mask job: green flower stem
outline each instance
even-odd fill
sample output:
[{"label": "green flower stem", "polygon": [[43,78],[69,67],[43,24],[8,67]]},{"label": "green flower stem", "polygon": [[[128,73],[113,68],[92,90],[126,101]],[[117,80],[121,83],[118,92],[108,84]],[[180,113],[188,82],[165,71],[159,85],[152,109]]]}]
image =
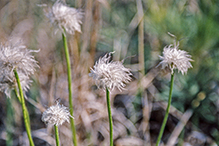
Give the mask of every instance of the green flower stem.
[{"label": "green flower stem", "polygon": [[109,122],[110,136],[110,146],[113,146],[113,124],[111,111],[110,98],[109,91],[106,87],[106,94],[107,102],[108,114]]},{"label": "green flower stem", "polygon": [[[62,33],[63,42],[65,51],[66,61],[67,65],[68,81],[69,97],[69,101],[70,115],[73,117],[73,105],[72,96],[71,81],[71,65],[69,51],[68,49],[66,37],[64,33]],[[75,146],[77,146],[77,143],[76,130],[74,122],[74,118],[71,118],[70,117],[70,121],[72,133],[72,137],[74,145]],[[65,30],[64,31],[65,33]]]},{"label": "green flower stem", "polygon": [[[29,125],[30,127],[30,122],[29,113],[25,105],[26,114]],[[20,103],[21,103],[21,99],[18,92],[16,88],[14,90],[17,97]]]},{"label": "green flower stem", "polygon": [[156,144],[156,146],[159,146],[160,141],[162,137],[166,124],[168,117],[171,103],[172,95],[174,80],[174,74],[175,73],[171,74],[171,80],[170,85],[169,96],[168,103],[164,119],[160,130],[158,138]]},{"label": "green flower stem", "polygon": [[59,137],[58,126],[56,125],[54,125],[55,130],[56,142],[56,146],[60,146]]},{"label": "green flower stem", "polygon": [[30,126],[29,121],[29,116],[27,112],[27,109],[25,105],[25,102],[22,89],[19,77],[17,72],[15,68],[13,71],[14,71],[15,77],[17,81],[18,86],[20,93],[20,102],[22,106],[22,108],[24,120],[25,125],[27,134],[29,141],[30,146],[34,146],[34,144],[32,139]]}]

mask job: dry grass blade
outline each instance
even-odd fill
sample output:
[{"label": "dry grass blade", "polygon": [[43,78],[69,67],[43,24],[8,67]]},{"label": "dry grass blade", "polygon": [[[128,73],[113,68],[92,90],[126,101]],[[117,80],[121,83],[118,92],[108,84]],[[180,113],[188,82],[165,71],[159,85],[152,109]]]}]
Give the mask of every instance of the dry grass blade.
[{"label": "dry grass blade", "polygon": [[168,140],[167,145],[167,146],[171,146],[175,145],[176,142],[179,135],[188,121],[192,115],[193,114],[193,110],[190,109],[186,111],[182,116],[180,120],[174,130],[171,134]]},{"label": "dry grass blade", "polygon": [[149,98],[146,91],[145,90],[143,97],[142,96],[143,110],[142,108],[143,112],[143,119],[141,123],[141,124],[138,129],[140,130],[138,131],[143,131],[144,137],[145,140],[148,145],[149,146],[150,146],[150,124],[149,122],[152,109],[152,103],[150,98],[149,100]]},{"label": "dry grass blade", "polygon": [[145,142],[141,139],[137,137],[131,136],[123,138],[122,138],[116,141],[115,144],[117,146],[144,146],[145,144]]},{"label": "dry grass blade", "polygon": [[81,49],[81,57],[80,57],[81,59],[85,57],[84,55],[86,55],[83,53],[87,52],[88,46],[89,46],[90,38],[90,33],[92,21],[92,16],[93,18],[92,11],[93,2],[92,0],[88,0],[87,2],[86,0],[86,4],[85,13],[84,20],[85,20],[83,24],[84,24],[83,26],[83,30],[82,30],[83,32],[82,37],[83,43]]},{"label": "dry grass blade", "polygon": [[101,10],[100,5],[98,1],[94,1],[94,9],[93,24],[93,26],[94,24],[93,29],[91,33],[90,48],[90,53],[91,59],[92,59],[94,60],[90,61],[90,65],[88,66],[92,66],[92,65],[94,61],[96,51],[96,47],[99,35],[97,34],[99,34],[100,24],[100,20]]},{"label": "dry grass blade", "polygon": [[38,138],[42,140],[51,145],[55,145],[55,139],[47,134],[47,130],[45,129],[37,129],[39,130],[34,130],[33,132],[33,136],[36,138]]},{"label": "dry grass blade", "polygon": [[145,66],[144,61],[145,63],[144,58],[144,21],[143,16],[144,16],[142,4],[141,0],[136,0],[138,12],[139,25],[138,30],[138,46],[139,62],[139,70],[141,74],[140,75],[140,79],[144,76],[145,72],[144,70]]}]

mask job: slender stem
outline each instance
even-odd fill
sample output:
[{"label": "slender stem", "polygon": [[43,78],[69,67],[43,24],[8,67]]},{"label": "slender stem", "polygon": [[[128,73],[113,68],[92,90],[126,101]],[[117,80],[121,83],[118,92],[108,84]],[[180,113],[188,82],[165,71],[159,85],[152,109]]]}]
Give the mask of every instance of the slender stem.
[{"label": "slender stem", "polygon": [[56,146],[60,146],[59,137],[58,126],[56,125],[54,125],[55,130],[56,142]]},{"label": "slender stem", "polygon": [[29,121],[29,116],[27,112],[26,105],[25,107],[25,102],[22,89],[18,74],[15,68],[14,70],[13,70],[17,81],[19,92],[20,90],[20,100],[22,107],[23,114],[24,120],[25,125],[27,134],[29,141],[30,146],[34,146],[33,140],[31,136],[31,131]]},{"label": "slender stem", "polygon": [[[69,98],[69,103],[70,113],[72,117],[73,117],[73,105],[72,96],[71,81],[71,65],[69,52],[67,44],[67,42],[65,34],[62,34],[63,41],[65,52],[67,66],[68,82]],[[77,143],[76,130],[74,122],[74,118],[71,118],[70,117],[70,121],[72,133],[72,137],[74,145],[75,146],[77,146]],[[64,31],[65,33],[65,30]]]},{"label": "slender stem", "polygon": [[109,122],[110,136],[110,146],[113,146],[113,124],[111,111],[110,98],[109,91],[106,87],[106,94],[107,102],[108,114]]},{"label": "slender stem", "polygon": [[[29,113],[25,105],[26,115],[28,122],[28,123],[30,127],[30,122]],[[16,88],[14,90],[17,97],[21,105],[21,98]]]},{"label": "slender stem", "polygon": [[171,80],[170,85],[169,96],[168,103],[164,119],[160,130],[158,138],[156,144],[156,146],[158,146],[162,137],[166,124],[168,117],[170,106],[171,105],[172,93],[174,81],[174,74],[175,73],[171,74]]}]

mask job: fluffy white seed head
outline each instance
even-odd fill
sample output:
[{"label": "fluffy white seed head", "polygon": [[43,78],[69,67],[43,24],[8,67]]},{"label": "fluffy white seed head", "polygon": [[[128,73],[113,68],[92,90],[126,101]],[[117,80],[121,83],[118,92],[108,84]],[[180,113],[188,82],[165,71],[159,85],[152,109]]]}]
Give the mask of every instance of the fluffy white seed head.
[{"label": "fluffy white seed head", "polygon": [[186,74],[189,68],[192,68],[190,61],[194,61],[191,59],[191,55],[187,54],[189,53],[183,50],[179,50],[179,42],[178,44],[174,43],[174,45],[165,46],[163,52],[163,56],[159,56],[162,61],[158,64],[163,66],[162,67],[162,68],[169,67],[171,70],[172,75],[174,71],[174,69],[178,69],[178,72],[181,72],[183,75]]},{"label": "fluffy white seed head", "polygon": [[22,88],[24,92],[28,90],[31,82],[30,77],[30,75],[34,74],[35,68],[38,67],[37,62],[31,54],[33,52],[38,52],[34,50],[28,50],[25,45],[21,45],[21,41],[15,44],[11,44],[13,43],[9,42],[5,44],[0,43],[0,91],[5,93],[9,98],[10,96],[10,91],[13,89],[17,88],[17,84],[13,70],[16,69],[17,72],[21,83]]},{"label": "fluffy white seed head", "polygon": [[95,80],[96,84],[99,88],[108,89],[111,91],[116,87],[121,91],[123,90],[127,83],[128,83],[131,81],[131,77],[132,73],[131,74],[130,69],[124,67],[122,63],[124,62],[116,61],[110,61],[112,53],[108,53],[103,57],[99,59],[91,69],[91,73],[89,75]]},{"label": "fluffy white seed head", "polygon": [[[63,28],[70,34],[74,34],[75,32],[76,31],[81,32],[81,27],[83,15],[83,13],[81,9],[77,9],[69,7],[63,2],[59,0],[57,0],[54,5],[50,8],[48,13],[46,13],[46,15],[50,20],[50,21],[55,27],[59,29],[64,33]],[[57,30],[56,31],[57,33]]]},{"label": "fluffy white seed head", "polygon": [[46,124],[57,125],[57,126],[62,125],[66,120],[69,124],[69,119],[70,117],[73,118],[70,114],[70,113],[67,107],[66,107],[62,105],[60,105],[57,101],[57,104],[48,108],[47,110],[43,112],[42,117],[42,121],[46,123]]}]

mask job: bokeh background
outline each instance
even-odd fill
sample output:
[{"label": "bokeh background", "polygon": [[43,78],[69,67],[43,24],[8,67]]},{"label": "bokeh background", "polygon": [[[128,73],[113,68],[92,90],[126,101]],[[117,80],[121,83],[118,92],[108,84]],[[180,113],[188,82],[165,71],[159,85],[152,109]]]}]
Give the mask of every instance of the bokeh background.
[{"label": "bokeh background", "polygon": [[[193,68],[188,71],[187,76],[176,72],[172,103],[169,117],[162,140],[162,145],[193,146],[216,146],[219,142],[219,64],[219,0],[214,0],[87,0],[65,0],[68,6],[84,9],[82,32],[74,35],[67,35],[69,48],[71,54],[72,72],[74,116],[76,124],[79,146],[107,146],[109,141],[109,134],[107,110],[105,96],[105,92],[97,88],[89,75],[90,69],[98,58],[109,52],[116,51],[113,55],[113,60],[124,60],[124,65],[132,70],[133,79],[123,92],[115,90],[111,93],[111,98],[114,128],[114,145],[119,146],[151,146],[155,144],[164,115],[167,104],[170,76],[169,70],[161,70],[159,63],[159,56],[165,46],[174,42],[175,38],[171,37],[168,32],[175,35],[180,44],[180,49],[186,50],[193,57]],[[34,54],[40,67],[32,78],[33,82],[27,96],[26,102],[30,115],[32,133],[36,146],[48,145],[55,145],[53,126],[45,125],[41,120],[42,112],[57,101],[68,107],[68,91],[65,58],[61,36],[60,32],[56,33],[45,14],[55,1],[45,0],[0,0],[0,41],[3,43],[9,40],[14,42],[21,41],[30,49],[41,51]],[[4,94],[0,92],[0,146],[7,145],[21,146],[29,145],[23,121],[21,107],[12,91],[12,99],[7,98]],[[59,127],[61,144],[65,146],[72,146],[70,125],[66,123]]]}]

